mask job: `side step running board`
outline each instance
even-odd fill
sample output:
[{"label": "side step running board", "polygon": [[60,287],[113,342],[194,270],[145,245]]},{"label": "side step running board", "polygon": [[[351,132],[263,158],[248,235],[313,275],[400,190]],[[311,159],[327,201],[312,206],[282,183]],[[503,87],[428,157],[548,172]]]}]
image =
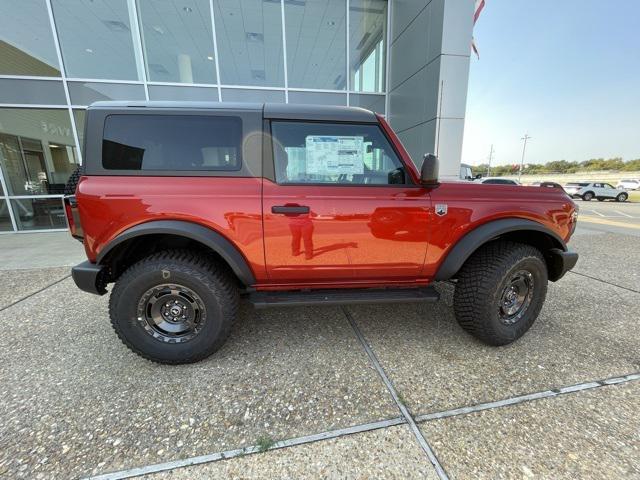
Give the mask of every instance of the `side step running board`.
[{"label": "side step running board", "polygon": [[440,295],[433,287],[412,288],[364,289],[337,289],[329,290],[270,292],[255,292],[249,295],[249,300],[253,303],[255,308],[261,308],[291,306],[329,305],[371,304],[390,303],[425,302],[434,302],[438,300]]}]

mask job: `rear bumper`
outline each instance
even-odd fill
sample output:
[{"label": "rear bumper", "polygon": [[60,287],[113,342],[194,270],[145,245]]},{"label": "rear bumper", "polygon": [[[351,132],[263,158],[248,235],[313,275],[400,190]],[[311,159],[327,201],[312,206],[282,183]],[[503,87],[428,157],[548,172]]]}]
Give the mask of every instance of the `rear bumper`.
[{"label": "rear bumper", "polygon": [[549,280],[556,281],[560,279],[570,270],[575,266],[578,260],[578,253],[573,251],[564,251],[558,248],[550,249],[548,253],[549,261]]},{"label": "rear bumper", "polygon": [[72,277],[77,287],[86,292],[99,295],[103,295],[107,292],[105,286],[106,284],[104,280],[105,274],[105,267],[86,261],[85,261],[72,268]]}]

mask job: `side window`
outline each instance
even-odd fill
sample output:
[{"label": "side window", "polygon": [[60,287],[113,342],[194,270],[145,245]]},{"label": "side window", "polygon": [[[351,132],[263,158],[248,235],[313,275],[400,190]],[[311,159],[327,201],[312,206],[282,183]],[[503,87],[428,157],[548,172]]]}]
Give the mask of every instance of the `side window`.
[{"label": "side window", "polygon": [[382,185],[407,183],[408,174],[386,138],[377,125],[363,124],[348,124],[308,122],[273,121],[271,125],[272,130],[276,181],[280,184],[298,184],[302,183],[323,184],[361,184]]},{"label": "side window", "polygon": [[102,147],[102,165],[105,170],[140,170],[211,171],[233,171],[241,169],[242,122],[240,118],[231,116],[171,115],[128,115],[109,115],[105,120]]},{"label": "side window", "polygon": [[604,184],[604,187],[610,189],[614,189],[614,187],[610,184],[606,183],[608,184]]}]

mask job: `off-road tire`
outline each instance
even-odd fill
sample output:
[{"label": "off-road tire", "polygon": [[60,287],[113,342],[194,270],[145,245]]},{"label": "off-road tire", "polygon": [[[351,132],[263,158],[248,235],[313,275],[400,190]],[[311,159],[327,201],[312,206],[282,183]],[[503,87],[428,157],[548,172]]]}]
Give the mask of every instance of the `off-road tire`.
[{"label": "off-road tire", "polygon": [[[139,355],[151,361],[167,364],[180,364],[197,362],[211,355],[221,347],[229,334],[238,309],[239,293],[234,281],[226,270],[207,257],[185,250],[171,250],[154,254],[139,261],[126,270],[116,282],[110,296],[109,311],[112,325],[118,336],[126,346]],[[188,288],[199,296],[205,308],[206,318],[199,332],[193,337],[179,343],[170,343],[158,340],[148,333],[143,324],[138,318],[138,304],[147,291],[156,285],[175,284]]]},{"label": "off-road tire", "polygon": [[69,178],[65,186],[64,191],[64,195],[75,195],[76,191],[76,188],[81,176],[84,175],[84,166],[80,165],[74,171]]},{"label": "off-road tire", "polygon": [[616,202],[625,202],[628,198],[628,194],[624,192],[619,194],[615,197]]},{"label": "off-road tire", "polygon": [[[487,345],[498,346],[510,344],[522,336],[534,323],[543,305],[546,296],[548,277],[546,263],[540,251],[528,245],[505,241],[496,241],[483,246],[470,257],[460,270],[454,294],[454,312],[459,325],[466,331]],[[500,318],[500,308],[502,296],[512,275],[520,271],[526,271],[531,273],[533,280],[532,298],[522,317],[513,324],[507,325]]]},{"label": "off-road tire", "polygon": [[594,197],[594,193],[592,192],[587,192],[582,195],[582,200],[585,201],[591,201]]}]

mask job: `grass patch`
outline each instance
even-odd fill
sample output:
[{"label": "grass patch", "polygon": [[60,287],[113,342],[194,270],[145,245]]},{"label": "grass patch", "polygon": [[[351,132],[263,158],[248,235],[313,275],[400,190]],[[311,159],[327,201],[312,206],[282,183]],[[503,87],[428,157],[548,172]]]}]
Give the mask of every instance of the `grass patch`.
[{"label": "grass patch", "polygon": [[632,202],[639,202],[640,204],[640,191],[629,191],[629,201]]},{"label": "grass patch", "polygon": [[272,438],[268,436],[262,436],[257,439],[256,444],[258,447],[258,451],[260,452],[264,452],[268,450],[275,445],[276,441]]}]

